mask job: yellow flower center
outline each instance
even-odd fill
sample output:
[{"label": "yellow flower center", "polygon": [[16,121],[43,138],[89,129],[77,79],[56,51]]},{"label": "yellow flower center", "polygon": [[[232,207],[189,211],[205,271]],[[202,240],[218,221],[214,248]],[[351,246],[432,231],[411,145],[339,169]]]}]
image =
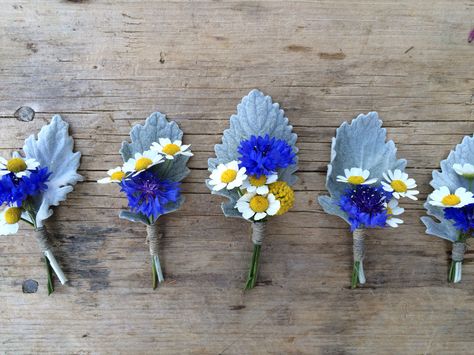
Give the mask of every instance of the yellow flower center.
[{"label": "yellow flower center", "polygon": [[350,184],[357,185],[361,184],[366,180],[361,176],[350,176],[348,179],[348,181]]},{"label": "yellow flower center", "polygon": [[236,171],[232,169],[228,169],[224,171],[221,176],[221,181],[224,183],[229,183],[235,180],[235,179],[237,175],[237,171]]},{"label": "yellow flower center", "polygon": [[392,208],[388,207],[387,208],[387,215],[389,215],[389,216],[393,214],[393,212]]},{"label": "yellow flower center", "polygon": [[23,159],[16,157],[18,158],[13,158],[9,160],[8,161],[6,167],[8,171],[15,173],[21,172],[27,169],[27,166],[24,160]]},{"label": "yellow flower center", "polygon": [[267,179],[265,175],[262,175],[258,178],[254,176],[250,176],[249,178],[249,182],[251,183],[251,185],[258,187],[262,186],[266,184]]},{"label": "yellow flower center", "polygon": [[110,177],[112,179],[110,180],[117,181],[122,181],[123,177],[124,179],[125,173],[121,171],[117,171],[117,172],[112,173]]},{"label": "yellow flower center", "polygon": [[7,224],[14,224],[18,222],[20,220],[21,216],[21,209],[17,207],[9,207],[5,212],[5,220]]},{"label": "yellow flower center", "polygon": [[164,146],[162,150],[165,154],[173,156],[174,155],[180,151],[180,147],[178,145],[174,144],[168,144]]},{"label": "yellow flower center", "polygon": [[401,180],[393,180],[390,185],[394,190],[396,192],[407,192],[407,185]]},{"label": "yellow flower center", "polygon": [[144,170],[148,168],[153,162],[150,158],[144,157],[142,157],[138,159],[135,164],[135,170],[138,171]]},{"label": "yellow flower center", "polygon": [[448,206],[453,206],[458,204],[462,201],[461,200],[457,195],[453,194],[449,194],[449,195],[444,196],[441,202],[445,205]]},{"label": "yellow flower center", "polygon": [[294,201],[294,192],[290,186],[286,182],[282,181],[278,181],[269,185],[269,192],[273,194],[276,199],[280,201],[280,208],[276,215],[281,215],[287,212],[291,208],[293,207]]},{"label": "yellow flower center", "polygon": [[252,197],[250,201],[250,207],[254,212],[259,213],[264,212],[268,209],[269,205],[268,199],[266,197],[257,195],[257,196]]}]

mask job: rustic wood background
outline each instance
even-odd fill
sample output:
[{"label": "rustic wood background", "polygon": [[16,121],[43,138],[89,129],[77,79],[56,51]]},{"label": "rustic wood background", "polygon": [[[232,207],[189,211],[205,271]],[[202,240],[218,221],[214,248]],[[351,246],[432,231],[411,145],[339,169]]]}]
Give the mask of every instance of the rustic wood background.
[{"label": "rustic wood background", "polygon": [[[32,353],[85,354],[127,353],[198,354],[413,354],[472,353],[474,329],[474,263],[465,262],[462,285],[450,286],[446,282],[450,244],[425,234],[419,217],[424,214],[421,200],[410,204],[404,217],[406,224],[397,230],[371,233],[366,264],[368,284],[362,289],[348,290],[351,267],[351,237],[343,220],[323,214],[316,197],[323,192],[331,138],[337,126],[363,112],[378,110],[390,137],[398,144],[400,156],[408,159],[408,172],[418,180],[423,201],[429,191],[430,172],[464,136],[474,132],[474,45],[466,41],[474,22],[474,0],[389,1],[177,1],[173,2],[104,0],[48,1],[2,0],[0,22],[0,154],[20,148],[28,135],[36,132],[57,112],[70,123],[77,149],[83,153],[81,172],[85,178],[47,224],[55,237],[55,252],[72,282],[47,297],[44,267],[30,229],[23,227],[18,235],[0,238],[0,352],[7,354]],[[248,223],[224,218],[219,208],[221,198],[211,195],[204,184],[208,160],[240,98],[257,87],[281,104],[299,136],[300,166],[296,206],[291,212],[272,221],[263,250],[260,282],[253,292],[241,292],[251,256]],[[195,154],[189,164],[193,171],[183,184],[187,202],[181,210],[161,219],[165,235],[162,246],[167,283],[157,291],[151,290],[150,264],[143,226],[118,219],[117,213],[127,204],[116,186],[99,186],[94,182],[121,161],[117,151],[131,128],[157,109],[179,123]],[[22,283],[29,278],[40,283],[37,293],[22,293]],[[36,114],[30,123],[27,109],[20,107],[30,107]]]}]

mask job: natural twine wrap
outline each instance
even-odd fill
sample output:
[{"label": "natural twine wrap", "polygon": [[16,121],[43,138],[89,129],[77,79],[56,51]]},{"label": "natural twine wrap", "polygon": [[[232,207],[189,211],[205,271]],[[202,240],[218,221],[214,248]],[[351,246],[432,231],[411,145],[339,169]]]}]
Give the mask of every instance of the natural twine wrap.
[{"label": "natural twine wrap", "polygon": [[161,235],[159,232],[159,228],[157,224],[153,224],[151,225],[147,225],[146,229],[147,231],[147,241],[149,245],[149,247],[150,255],[154,256],[158,256],[159,245],[159,241],[161,237]]},{"label": "natural twine wrap", "polygon": [[466,247],[465,243],[461,242],[455,242],[453,243],[452,252],[452,260],[455,262],[462,262],[463,260],[466,249]]},{"label": "natural twine wrap", "polygon": [[50,243],[49,243],[47,230],[43,227],[35,229],[34,235],[40,247],[42,252],[48,261],[50,265],[56,274],[61,283],[64,285],[68,280],[54,256],[51,250],[52,248]]},{"label": "natural twine wrap", "polygon": [[34,235],[39,245],[42,252],[44,253],[51,250],[51,246],[49,243],[47,230],[43,227],[39,228],[34,230]]},{"label": "natural twine wrap", "polygon": [[257,245],[261,245],[264,237],[265,236],[266,222],[253,222],[252,225],[252,240],[253,244]]},{"label": "natural twine wrap", "polygon": [[355,229],[353,232],[353,253],[354,261],[362,261],[364,257],[365,251],[364,239],[365,237],[364,230],[362,229]]}]

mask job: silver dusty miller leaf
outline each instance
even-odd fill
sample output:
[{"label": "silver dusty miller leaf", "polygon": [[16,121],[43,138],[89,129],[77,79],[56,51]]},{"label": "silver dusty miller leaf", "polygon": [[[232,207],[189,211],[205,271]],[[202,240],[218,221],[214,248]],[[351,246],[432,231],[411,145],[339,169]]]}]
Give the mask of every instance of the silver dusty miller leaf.
[{"label": "silver dusty miller leaf", "polygon": [[[159,112],[153,112],[146,120],[144,125],[135,124],[130,133],[131,143],[123,142],[120,151],[124,163],[129,159],[134,157],[135,153],[142,153],[150,148],[153,142],[158,142],[160,138],[168,138],[172,141],[177,140],[182,140],[183,133],[176,122],[167,120],[165,115]],[[183,180],[190,172],[187,163],[190,157],[182,155],[178,155],[172,160],[167,160],[163,163],[156,165],[151,169],[161,178],[177,182]],[[134,222],[141,222],[149,225],[148,219],[145,216],[128,211],[121,211],[119,217]],[[180,208],[184,201],[184,197],[181,197],[177,202],[167,205],[165,214],[175,211]],[[167,165],[172,163],[172,166]]]},{"label": "silver dusty miller leaf", "polygon": [[[292,132],[292,127],[289,123],[278,103],[273,103],[272,98],[264,95],[261,91],[254,89],[247,96],[243,97],[241,102],[237,107],[237,114],[232,115],[230,119],[230,128],[224,131],[223,136],[222,143],[215,145],[216,158],[209,158],[208,165],[209,172],[213,170],[220,164],[228,163],[234,160],[239,160],[238,148],[242,140],[248,139],[252,136],[263,136],[268,135],[285,141],[292,147],[295,154],[299,151],[296,145],[297,135]],[[242,217],[241,213],[234,207],[239,197],[238,193],[223,189],[219,191],[213,191],[207,179],[206,184],[213,194],[227,197],[229,201],[222,204],[222,210],[227,217]],[[278,171],[279,180],[284,181],[290,185],[294,185],[298,179],[294,174],[297,170],[297,164],[298,160],[297,156],[294,164]]]},{"label": "silver dusty miller leaf", "polygon": [[[432,179],[430,184],[434,189],[438,189],[443,186],[447,186],[450,191],[454,191],[459,187],[463,187],[469,190],[469,185],[468,180],[457,174],[453,168],[453,164],[474,164],[474,137],[466,137],[449,153],[448,157],[440,162],[441,172],[436,170],[432,171]],[[427,200],[424,205],[428,215],[435,218],[425,216],[420,218],[427,228],[426,233],[454,242],[458,240],[459,232],[454,226],[452,222],[444,218],[443,208],[431,205]]]},{"label": "silver dusty miller leaf", "polygon": [[370,170],[370,178],[376,178],[380,181],[383,177],[383,173],[389,170],[399,169],[403,171],[406,166],[406,159],[396,159],[396,154],[397,150],[392,140],[386,142],[386,129],[382,128],[382,122],[379,118],[377,112],[371,112],[366,115],[361,114],[350,123],[344,122],[336,131],[336,136],[332,139],[330,164],[328,166],[326,181],[326,187],[331,196],[321,196],[317,199],[326,213],[338,216],[350,224],[346,213],[342,211],[338,205],[339,198],[348,185],[335,181],[338,175],[344,175],[344,169],[349,169],[355,167]]},{"label": "silver dusty miller leaf", "polygon": [[47,167],[51,175],[47,183],[48,189],[40,194],[34,197],[34,204],[37,212],[36,217],[36,225],[38,228],[43,226],[43,221],[50,217],[54,213],[49,207],[59,205],[60,202],[66,200],[66,195],[73,190],[73,186],[79,181],[83,181],[83,177],[77,173],[79,167],[81,154],[80,152],[73,152],[73,140],[68,131],[69,124],[64,122],[59,115],[55,115],[52,119],[51,123],[43,127],[38,134],[38,139],[33,135],[26,139],[23,149],[27,158],[32,158],[39,162],[41,167]]}]

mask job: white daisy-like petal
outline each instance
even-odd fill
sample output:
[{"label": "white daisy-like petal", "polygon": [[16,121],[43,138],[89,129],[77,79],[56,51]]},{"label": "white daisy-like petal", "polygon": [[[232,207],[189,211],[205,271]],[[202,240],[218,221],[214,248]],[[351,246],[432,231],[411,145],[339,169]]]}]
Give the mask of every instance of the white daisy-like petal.
[{"label": "white daisy-like petal", "polygon": [[125,173],[122,171],[122,167],[115,167],[117,168],[110,169],[107,171],[108,177],[100,179],[97,182],[100,184],[104,184],[116,182],[114,183],[120,183],[123,179],[125,177]]},{"label": "white daisy-like petal", "polygon": [[172,143],[170,139],[168,138],[159,138],[159,140],[158,140],[160,145],[164,146],[168,144],[171,144]]},{"label": "white daisy-like petal", "polygon": [[400,219],[392,216],[397,216],[402,214],[404,212],[404,208],[399,207],[398,205],[398,201],[397,199],[393,199],[383,205],[386,207],[388,217],[386,221],[386,224],[394,228],[398,227],[398,223],[399,224],[403,223],[403,220]]},{"label": "white daisy-like petal", "polygon": [[253,193],[255,192],[260,195],[264,195],[268,194],[269,190],[268,185],[278,180],[278,174],[274,173],[270,175],[263,175],[258,178],[254,176],[250,176],[243,182],[242,187],[244,189],[248,192]]},{"label": "white daisy-like petal", "polygon": [[260,195],[264,195],[268,194],[269,190],[268,186],[266,185],[262,186],[256,187],[255,192]]},{"label": "white daisy-like petal", "polygon": [[354,185],[358,185],[362,184],[367,185],[375,183],[378,180],[374,178],[369,180],[370,173],[368,170],[364,170],[360,168],[354,167],[350,169],[344,169],[345,176],[339,175],[335,178],[339,182],[348,183]]},{"label": "white daisy-like petal", "polygon": [[[8,207],[3,210],[0,214],[0,235],[8,235],[17,233],[19,228],[19,223],[18,223],[21,217],[21,213],[17,207],[13,206],[14,207]],[[9,221],[7,222],[6,214],[12,209],[16,209],[18,214],[16,215],[17,219],[16,221]]]},{"label": "white daisy-like petal", "polygon": [[250,209],[251,208],[247,206],[249,205],[247,204],[246,208],[241,211],[240,209],[238,210],[242,212],[242,214],[243,218],[248,219],[252,218],[254,216],[255,212]]},{"label": "white daisy-like petal", "polygon": [[40,166],[39,162],[34,159],[26,159],[22,157],[18,154],[14,153],[12,159],[8,160],[4,158],[1,158],[0,163],[0,177],[9,174],[14,174],[17,178],[21,178],[25,176],[29,176],[33,170],[35,170]]},{"label": "white daisy-like petal", "polygon": [[447,207],[460,208],[470,204],[474,203],[474,196],[472,192],[468,191],[462,187],[457,188],[455,192],[451,193],[448,187],[443,186],[436,190],[428,196],[430,204],[436,206],[443,207]]},{"label": "white daisy-like petal", "polygon": [[213,189],[214,191],[218,191],[224,188],[231,190],[236,188],[242,186],[243,182],[247,179],[247,175],[245,173],[246,169],[243,167],[239,169],[238,163],[237,161],[233,161],[226,164],[219,164],[216,169],[213,170],[210,175],[209,185],[214,186]]},{"label": "white daisy-like petal", "polygon": [[266,216],[271,215],[269,216],[275,215],[278,211],[280,207],[280,201],[276,200],[275,196],[273,194],[269,194],[265,196],[259,195],[255,193],[245,193],[237,202],[235,206],[245,219],[252,219],[256,221],[264,219]]},{"label": "white daisy-like petal", "polygon": [[189,150],[190,145],[182,145],[182,140],[176,140],[172,142],[169,138],[159,138],[157,142],[153,142],[150,149],[164,155],[166,159],[173,160],[177,155],[194,156]]},{"label": "white daisy-like petal", "polygon": [[226,166],[228,169],[232,169],[238,171],[239,169],[238,162],[236,161],[231,161],[230,163],[226,164]]},{"label": "white daisy-like petal", "polygon": [[414,196],[420,192],[413,189],[417,186],[415,181],[413,178],[409,178],[408,174],[407,174],[399,169],[393,171],[389,170],[385,173],[383,173],[383,176],[386,181],[381,182],[384,190],[392,193],[394,197],[398,199],[402,197],[406,197],[414,200],[418,199]]},{"label": "white daisy-like petal", "polygon": [[269,194],[268,197],[270,204],[269,208],[267,210],[267,214],[271,216],[276,215],[278,211],[279,211],[281,206],[281,202],[278,200],[277,200],[273,194]]},{"label": "white daisy-like petal", "polygon": [[403,224],[404,222],[404,221],[398,218],[390,218],[386,220],[387,225],[388,225],[394,228],[397,228],[399,224]]},{"label": "white daisy-like petal", "polygon": [[455,164],[454,163],[453,168],[458,175],[462,176],[467,179],[474,179],[474,165],[467,163],[466,163],[462,165],[460,164]]},{"label": "white daisy-like petal", "polygon": [[122,168],[123,172],[132,174],[132,176],[135,176],[157,164],[164,162],[162,155],[157,152],[152,150],[149,150],[142,153],[135,153],[134,157],[125,162]]}]

